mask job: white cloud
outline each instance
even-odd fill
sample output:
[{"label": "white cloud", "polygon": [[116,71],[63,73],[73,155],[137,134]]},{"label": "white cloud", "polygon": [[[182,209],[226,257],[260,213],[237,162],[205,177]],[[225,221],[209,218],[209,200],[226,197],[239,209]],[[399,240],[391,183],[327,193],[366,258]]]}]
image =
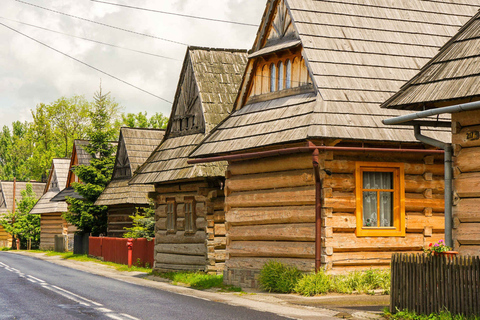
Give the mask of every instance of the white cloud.
[{"label": "white cloud", "polygon": [[[98,88],[101,78],[103,90],[111,92],[112,96],[123,106],[126,112],[148,111],[149,115],[159,111],[169,116],[171,106],[163,101],[89,68],[0,25],[0,57],[0,127],[17,120],[30,120],[30,110],[40,103],[51,103],[62,96],[83,95],[89,100]],[[257,31],[255,27],[239,26],[179,17],[119,7],[87,1],[39,0],[31,3],[55,10],[138,32],[198,46],[251,49]],[[1,22],[71,56],[172,102],[183,61],[174,61],[127,51],[61,35],[0,19]],[[3,0],[0,17],[16,20],[78,36],[183,60],[186,47],[157,39],[124,32],[40,9],[11,0]],[[154,1],[137,0],[128,1],[128,5],[178,13],[258,24],[262,16],[266,0],[186,0]]]}]

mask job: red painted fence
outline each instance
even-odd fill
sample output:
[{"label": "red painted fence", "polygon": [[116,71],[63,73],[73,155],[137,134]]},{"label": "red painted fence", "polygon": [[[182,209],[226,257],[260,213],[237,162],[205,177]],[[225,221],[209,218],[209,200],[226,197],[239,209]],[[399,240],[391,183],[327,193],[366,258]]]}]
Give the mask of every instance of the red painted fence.
[{"label": "red painted fence", "polygon": [[[89,237],[89,255],[101,258],[105,261],[128,265],[127,248],[127,238]],[[133,256],[133,265],[136,265],[153,267],[154,255],[154,240],[148,241],[144,238],[140,238],[136,239],[133,239],[133,248],[132,252]]]}]

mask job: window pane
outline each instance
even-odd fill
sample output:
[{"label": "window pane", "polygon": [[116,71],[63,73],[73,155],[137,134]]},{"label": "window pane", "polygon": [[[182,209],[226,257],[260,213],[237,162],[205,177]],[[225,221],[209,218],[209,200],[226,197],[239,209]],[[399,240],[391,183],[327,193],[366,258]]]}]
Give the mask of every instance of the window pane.
[{"label": "window pane", "polygon": [[363,172],[363,188],[366,189],[393,189],[393,173],[391,172]]},{"label": "window pane", "polygon": [[274,92],[275,91],[276,81],[276,66],[275,64],[271,64],[270,67],[270,92]]},{"label": "window pane", "polygon": [[282,90],[283,89],[284,75],[284,66],[283,62],[280,62],[278,68],[278,87],[277,85],[278,90]]},{"label": "window pane", "polygon": [[291,87],[291,78],[292,64],[290,60],[287,60],[286,65],[286,89],[292,88]]},{"label": "window pane", "polygon": [[363,192],[363,226],[370,227],[376,227],[377,225],[377,192]]},{"label": "window pane", "polygon": [[393,225],[393,193],[391,192],[380,192],[381,201],[380,204],[380,226],[383,227],[392,227]]}]

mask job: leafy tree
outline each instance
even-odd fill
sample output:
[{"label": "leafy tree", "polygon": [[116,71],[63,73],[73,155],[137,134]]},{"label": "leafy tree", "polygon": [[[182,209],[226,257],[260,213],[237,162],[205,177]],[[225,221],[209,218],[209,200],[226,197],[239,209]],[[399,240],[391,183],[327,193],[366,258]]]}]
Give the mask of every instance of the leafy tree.
[{"label": "leafy tree", "polygon": [[155,236],[155,230],[154,232],[155,224],[155,211],[154,206],[151,201],[149,207],[145,208],[136,208],[135,215],[129,217],[133,220],[133,226],[130,228],[123,228],[128,231],[128,232],[123,235],[124,238],[145,238],[151,241]]},{"label": "leafy tree", "polygon": [[77,193],[81,195],[84,199],[67,198],[67,203],[69,203],[69,211],[63,215],[66,220],[76,226],[80,233],[90,233],[94,235],[106,234],[107,228],[107,206],[95,206],[94,203],[98,198],[105,188],[110,180],[113,170],[115,158],[115,148],[110,141],[116,136],[116,129],[112,122],[112,116],[111,109],[119,105],[111,106],[116,103],[108,97],[109,93],[103,95],[101,89],[95,94],[93,110],[88,114],[92,125],[86,133],[90,143],[84,148],[92,157],[89,165],[81,165],[74,168],[74,172],[83,183],[74,183],[73,187]]},{"label": "leafy tree", "polygon": [[29,168],[27,161],[31,156],[33,148],[30,126],[27,122],[16,121],[12,123],[12,131],[8,126],[4,126],[2,131],[0,133],[0,163],[2,175],[0,179],[5,180],[11,180],[15,177],[19,180],[31,180],[32,177]]},{"label": "leafy tree", "polygon": [[32,247],[38,247],[40,240],[40,215],[29,214],[29,213],[38,200],[33,190],[32,185],[28,183],[25,190],[21,190],[22,200],[16,200],[16,210],[14,214],[10,212],[0,218],[0,225],[2,225],[6,232],[13,235],[14,237],[19,238],[22,244],[26,244],[28,239],[32,241]]},{"label": "leafy tree", "polygon": [[138,114],[130,113],[122,114],[122,118],[123,124],[129,127],[134,128],[150,128],[163,129],[167,128],[168,118],[161,113],[156,113],[148,119],[147,112],[139,112]]}]

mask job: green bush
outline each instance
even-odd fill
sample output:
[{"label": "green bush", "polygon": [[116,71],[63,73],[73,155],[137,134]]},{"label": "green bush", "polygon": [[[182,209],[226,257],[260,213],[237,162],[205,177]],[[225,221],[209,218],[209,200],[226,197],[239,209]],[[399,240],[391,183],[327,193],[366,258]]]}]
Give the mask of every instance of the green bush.
[{"label": "green bush", "polygon": [[320,271],[316,273],[312,273],[304,275],[298,282],[295,287],[295,291],[300,294],[306,296],[312,296],[326,293],[330,291],[333,283],[331,277],[325,274],[324,270],[320,270]]},{"label": "green bush", "polygon": [[302,274],[296,267],[288,266],[280,262],[273,260],[266,262],[261,271],[259,279],[260,285],[262,289],[269,292],[288,293],[294,292],[295,286],[299,280],[302,276]]}]

